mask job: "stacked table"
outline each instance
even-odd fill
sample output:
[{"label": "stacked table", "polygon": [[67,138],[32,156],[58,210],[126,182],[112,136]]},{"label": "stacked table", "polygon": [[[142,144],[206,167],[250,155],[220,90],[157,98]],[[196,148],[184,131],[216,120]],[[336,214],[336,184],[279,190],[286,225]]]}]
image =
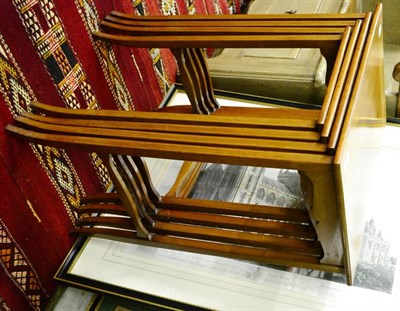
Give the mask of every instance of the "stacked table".
[{"label": "stacked table", "polygon": [[[205,16],[167,16],[145,17],[113,12],[102,21],[102,31],[93,34],[96,39],[124,46],[170,48],[175,56],[191,106],[147,112],[72,110],[35,102],[31,104],[32,113],[23,113],[7,130],[29,141],[64,148],[70,148],[98,153],[108,168],[116,190],[113,194],[101,193],[82,199],[76,234],[98,235],[122,239],[144,244],[281,265],[302,267],[342,273],[346,273],[348,283],[352,284],[358,247],[353,228],[358,226],[352,204],[348,204],[347,196],[352,179],[346,172],[354,161],[353,146],[371,135],[371,130],[378,130],[385,125],[381,27],[382,7],[378,5],[375,12],[362,14]],[[319,48],[328,62],[328,84],[323,104],[319,110],[220,107],[214,95],[203,49],[216,47],[283,48]],[[298,170],[301,177],[307,210],[161,196],[155,191],[144,163],[140,157],[144,156],[182,160],[292,169]]]}]

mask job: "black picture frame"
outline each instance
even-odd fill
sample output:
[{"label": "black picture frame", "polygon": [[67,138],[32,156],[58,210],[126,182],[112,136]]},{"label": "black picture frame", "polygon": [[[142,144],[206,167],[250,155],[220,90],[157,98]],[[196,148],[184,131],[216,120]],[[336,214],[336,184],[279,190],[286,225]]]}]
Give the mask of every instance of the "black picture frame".
[{"label": "black picture frame", "polygon": [[65,283],[69,285],[91,291],[97,292],[107,296],[110,295],[114,298],[112,300],[114,305],[119,298],[121,303],[122,304],[126,305],[128,300],[132,307],[139,308],[136,310],[143,310],[147,311],[158,310],[187,310],[202,311],[211,310],[202,307],[164,298],[149,294],[142,290],[142,292],[114,285],[70,273],[72,267],[78,258],[80,253],[90,238],[84,237],[78,237],[72,248],[64,260],[57,272],[54,278],[58,281]]}]

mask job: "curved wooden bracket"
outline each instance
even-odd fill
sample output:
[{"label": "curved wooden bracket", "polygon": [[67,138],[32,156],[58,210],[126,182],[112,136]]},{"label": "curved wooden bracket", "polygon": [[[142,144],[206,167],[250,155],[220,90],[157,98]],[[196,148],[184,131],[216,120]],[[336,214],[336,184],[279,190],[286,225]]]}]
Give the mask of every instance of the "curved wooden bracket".
[{"label": "curved wooden bracket", "polygon": [[136,230],[137,237],[151,239],[151,234],[146,228],[142,220],[144,218],[148,221],[152,221],[147,213],[144,204],[142,193],[137,186],[132,173],[128,169],[124,160],[121,156],[105,155],[99,155],[109,172],[111,176],[120,199],[132,221]]},{"label": "curved wooden bracket", "polygon": [[191,104],[193,112],[199,114],[210,114],[220,107],[214,96],[211,80],[204,55],[201,49],[197,48],[187,48],[185,49],[171,49],[176,59],[184,87]]}]

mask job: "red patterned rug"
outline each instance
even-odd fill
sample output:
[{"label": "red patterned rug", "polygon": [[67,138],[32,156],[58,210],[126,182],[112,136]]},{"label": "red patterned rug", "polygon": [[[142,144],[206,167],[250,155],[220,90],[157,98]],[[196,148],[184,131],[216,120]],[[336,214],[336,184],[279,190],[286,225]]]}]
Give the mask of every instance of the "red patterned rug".
[{"label": "red patterned rug", "polygon": [[50,104],[72,108],[138,110],[155,109],[175,80],[176,70],[175,62],[170,52],[162,49],[133,49],[112,47],[108,44],[92,41],[91,32],[98,29],[100,20],[112,9],[142,15],[203,14],[230,14],[239,12],[244,0],[77,0],[73,1],[51,0],[7,0],[2,2],[0,13],[0,185],[1,192],[0,224],[0,310],[42,310],[55,287],[53,276],[74,242],[68,234],[75,221],[74,211],[83,195],[104,189],[110,185],[109,177],[101,162],[95,154],[74,153],[38,145],[28,144],[8,135],[3,128],[19,114],[29,109],[29,102],[35,99]]}]

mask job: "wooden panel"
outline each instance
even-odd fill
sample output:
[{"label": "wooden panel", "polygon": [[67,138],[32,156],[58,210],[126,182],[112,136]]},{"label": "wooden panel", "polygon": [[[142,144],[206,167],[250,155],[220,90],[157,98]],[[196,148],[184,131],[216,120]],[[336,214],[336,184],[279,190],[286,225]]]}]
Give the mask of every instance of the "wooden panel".
[{"label": "wooden panel", "polygon": [[339,144],[339,148],[335,157],[335,175],[339,200],[340,215],[345,246],[345,259],[346,275],[349,283],[352,283],[362,240],[362,234],[364,229],[368,207],[369,192],[373,191],[370,187],[371,176],[374,160],[379,148],[379,138],[385,125],[385,104],[383,78],[383,47],[381,6],[379,6],[372,22],[371,29],[366,45],[358,74],[353,89],[357,91],[352,93],[349,108],[351,112],[347,114],[342,132],[347,132],[347,135],[342,135]]}]

